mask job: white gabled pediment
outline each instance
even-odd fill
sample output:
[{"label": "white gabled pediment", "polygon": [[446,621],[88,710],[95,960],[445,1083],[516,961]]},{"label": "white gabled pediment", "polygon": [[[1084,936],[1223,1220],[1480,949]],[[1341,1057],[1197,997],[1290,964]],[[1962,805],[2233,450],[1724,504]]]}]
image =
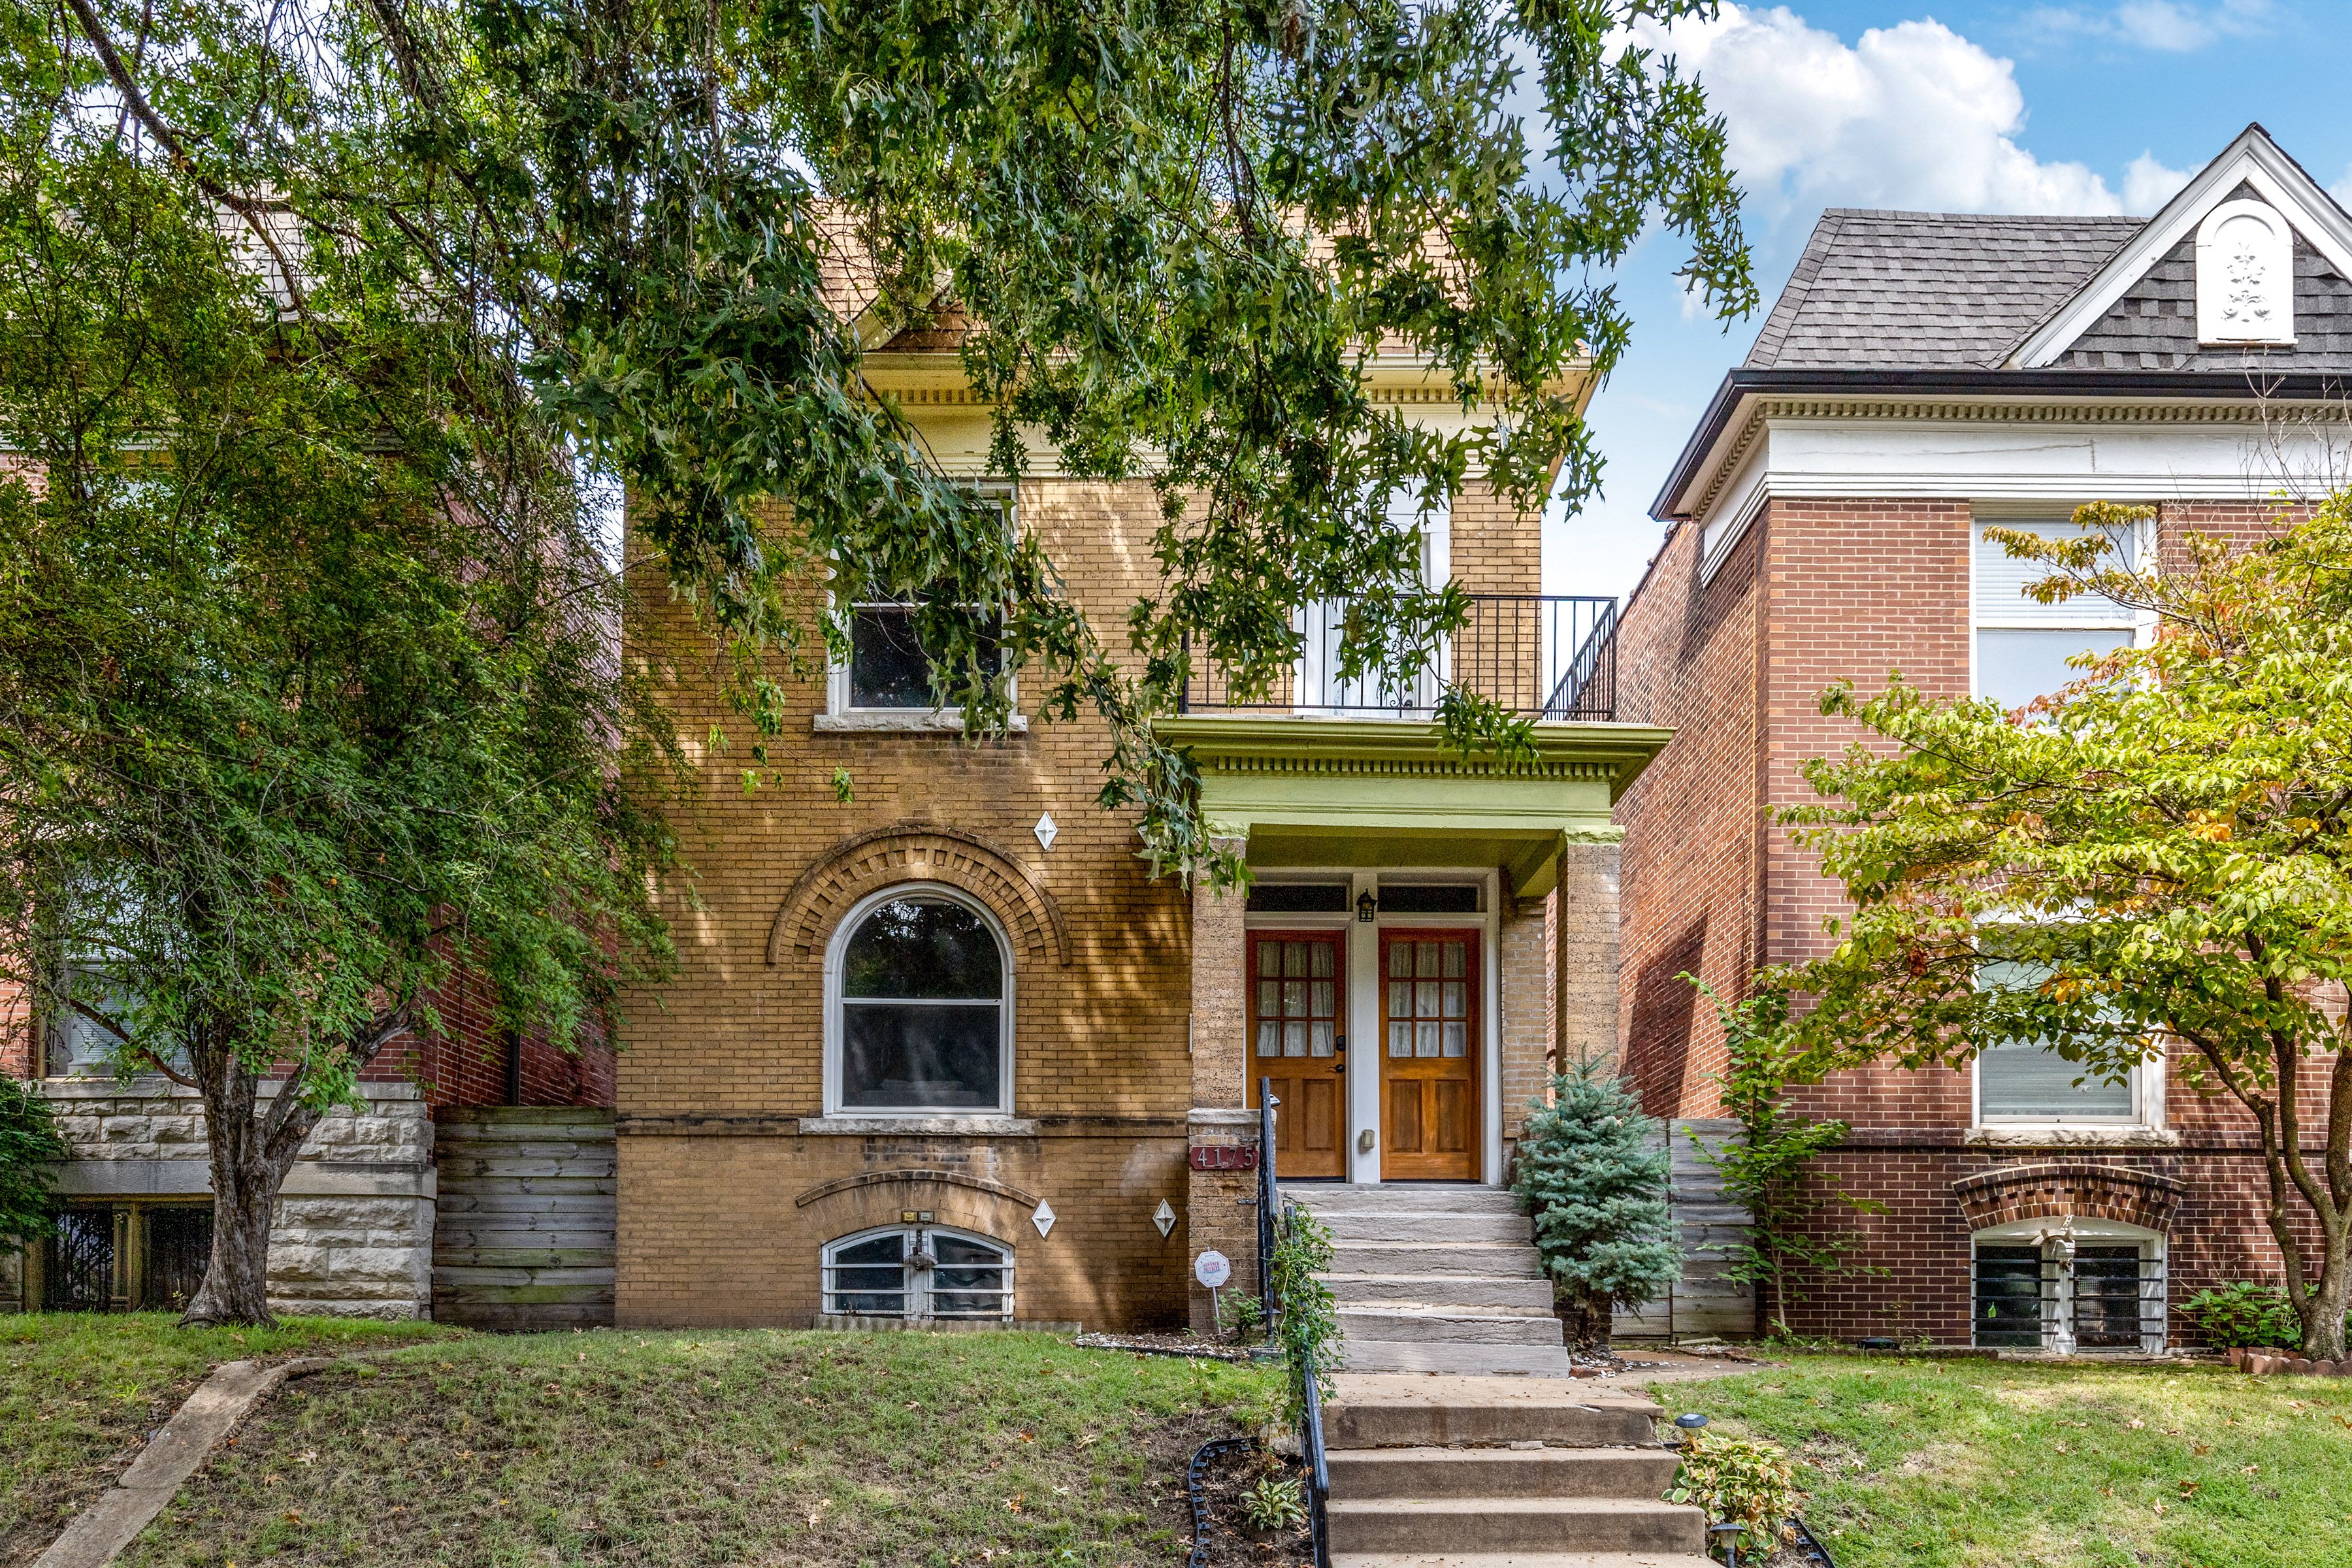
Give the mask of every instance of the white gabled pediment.
[{"label": "white gabled pediment", "polygon": [[[2347,278],[2352,279],[2352,218],[2256,125],[2252,125],[2192,179],[2073,296],[2029,335],[2011,355],[2004,368],[2029,369],[2051,365],[2108,313],[2140,279],[2186,239],[2197,241],[2200,344],[2260,346],[2293,343],[2293,237],[2299,236]],[[2241,186],[2252,189],[2252,198],[2240,196]]]}]

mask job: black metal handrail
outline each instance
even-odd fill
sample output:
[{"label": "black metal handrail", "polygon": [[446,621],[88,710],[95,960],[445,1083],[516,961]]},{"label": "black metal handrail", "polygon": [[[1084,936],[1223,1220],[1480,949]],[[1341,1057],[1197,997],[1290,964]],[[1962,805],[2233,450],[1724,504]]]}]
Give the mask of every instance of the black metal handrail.
[{"label": "black metal handrail", "polygon": [[1614,718],[1617,606],[1613,597],[1473,594],[1463,624],[1422,657],[1388,659],[1411,670],[1402,676],[1374,671],[1350,679],[1342,674],[1341,646],[1352,604],[1342,598],[1306,605],[1294,623],[1304,642],[1302,657],[1265,691],[1240,689],[1221,666],[1190,667],[1190,638],[1185,639],[1186,679],[1179,699],[1179,712],[1226,710],[1426,718],[1433,714],[1443,691],[1450,686],[1484,697],[1519,715],[1538,720],[1604,721]]},{"label": "black metal handrail", "polygon": [[1270,1340],[1278,1307],[1273,1279],[1272,1261],[1277,1239],[1276,1228],[1279,1198],[1276,1169],[1276,1110],[1279,1102],[1272,1093],[1270,1078],[1261,1077],[1257,1196],[1257,1275],[1263,1319]]},{"label": "black metal handrail", "polygon": [[1307,1473],[1309,1526],[1315,1568],[1331,1568],[1328,1532],[1328,1474],[1319,1387],[1311,1348],[1300,1347],[1300,1373],[1303,1385],[1301,1446]]}]

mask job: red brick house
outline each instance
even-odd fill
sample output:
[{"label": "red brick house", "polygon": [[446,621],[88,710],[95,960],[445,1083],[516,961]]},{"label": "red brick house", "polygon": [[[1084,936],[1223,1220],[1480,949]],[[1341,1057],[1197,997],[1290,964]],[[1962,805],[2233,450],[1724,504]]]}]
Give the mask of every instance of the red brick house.
[{"label": "red brick house", "polygon": [[[1721,1036],[1681,973],[1737,996],[1752,969],[1821,953],[1842,898],[1772,815],[1811,795],[1799,765],[1843,748],[1858,731],[1817,711],[1818,693],[1840,678],[1874,688],[1894,669],[1932,694],[2024,701],[2065,681],[2067,655],[2150,636],[2150,627],[2101,606],[2042,607],[2021,596],[2021,568],[1980,537],[1983,523],[2069,531],[2074,508],[2093,500],[2154,504],[2158,562],[2189,531],[2256,535],[2343,471],[2344,389],[2352,367],[2352,219],[2258,127],[2251,127],[2151,219],[1826,212],[1745,363],[1727,374],[1653,508],[1667,539],[1625,611],[1619,642],[1621,718],[1677,731],[1623,802],[1622,1002],[1626,1070],[1654,1113],[1685,1120],[1714,1114]],[[1878,1276],[1824,1281],[1790,1313],[1800,1332],[2091,1350],[2155,1348],[2185,1337],[2171,1308],[2209,1284],[2278,1276],[2252,1129],[2233,1103],[2190,1092],[2155,1062],[2127,1086],[2083,1085],[2048,1051],[1988,1051],[1968,1071],[1856,1071],[1810,1092],[1805,1109],[1853,1125],[1826,1168],[1887,1212],[1848,1218]]]}]

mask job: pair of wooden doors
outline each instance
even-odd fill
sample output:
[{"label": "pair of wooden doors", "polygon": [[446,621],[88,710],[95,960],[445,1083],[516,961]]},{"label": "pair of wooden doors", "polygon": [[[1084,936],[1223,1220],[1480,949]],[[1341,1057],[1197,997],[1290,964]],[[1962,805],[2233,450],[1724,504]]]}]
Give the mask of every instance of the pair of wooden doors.
[{"label": "pair of wooden doors", "polygon": [[[1475,1180],[1478,1178],[1479,967],[1475,930],[1382,930],[1379,940],[1380,1026],[1371,1057],[1380,1076],[1381,1174],[1383,1180]],[[1279,1105],[1276,1137],[1277,1173],[1286,1178],[1344,1177],[1349,1137],[1345,931],[1252,932],[1249,941],[1248,1103],[1259,1103],[1260,1079],[1269,1080]]]}]

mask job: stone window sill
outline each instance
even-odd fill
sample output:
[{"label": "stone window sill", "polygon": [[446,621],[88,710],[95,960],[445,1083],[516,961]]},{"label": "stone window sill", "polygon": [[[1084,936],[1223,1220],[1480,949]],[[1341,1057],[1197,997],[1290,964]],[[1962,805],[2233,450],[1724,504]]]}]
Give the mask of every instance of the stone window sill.
[{"label": "stone window sill", "polygon": [[2168,1148],[2179,1146],[2182,1140],[2178,1131],[2143,1126],[2094,1126],[2075,1124],[2000,1124],[1972,1128],[1964,1141],[1970,1145],[1995,1147],[2066,1147]]},{"label": "stone window sill", "polygon": [[999,1115],[877,1115],[837,1114],[800,1120],[797,1130],[803,1135],[927,1137],[1035,1137],[1039,1132],[1035,1120]]},{"label": "stone window sill", "polygon": [[[962,733],[965,730],[963,716],[956,710],[862,710],[840,713],[824,712],[814,715],[812,727],[814,733]],[[1025,735],[1029,727],[1026,715],[1013,714],[1008,721],[1008,734]]]}]

